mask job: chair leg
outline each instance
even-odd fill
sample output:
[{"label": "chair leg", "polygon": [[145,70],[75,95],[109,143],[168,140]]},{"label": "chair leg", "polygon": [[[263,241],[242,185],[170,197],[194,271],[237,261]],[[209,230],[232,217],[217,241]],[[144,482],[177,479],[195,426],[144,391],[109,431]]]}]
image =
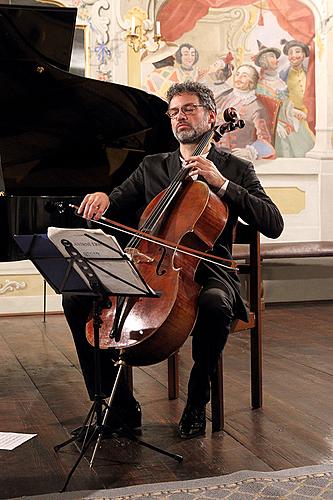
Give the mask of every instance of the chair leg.
[{"label": "chair leg", "polygon": [[223,379],[223,354],[221,354],[216,372],[212,378],[211,383],[211,399],[212,421],[212,431],[217,432],[223,430],[224,426],[224,402]]},{"label": "chair leg", "polygon": [[251,330],[251,400],[252,408],[255,409],[262,407],[263,401],[262,376],[262,338],[261,334],[260,321],[257,326]]},{"label": "chair leg", "polygon": [[251,278],[251,308],[255,313],[255,327],[251,329],[251,335],[250,339],[251,347],[251,398],[252,408],[254,409],[262,407],[263,400],[262,379],[262,335],[263,323],[262,319],[263,314],[262,307],[262,284],[260,246],[260,236],[257,232],[256,240],[250,243],[250,265],[252,269],[257,271]]},{"label": "chair leg", "polygon": [[178,351],[172,355],[168,359],[168,396],[170,400],[179,398],[179,353]]}]

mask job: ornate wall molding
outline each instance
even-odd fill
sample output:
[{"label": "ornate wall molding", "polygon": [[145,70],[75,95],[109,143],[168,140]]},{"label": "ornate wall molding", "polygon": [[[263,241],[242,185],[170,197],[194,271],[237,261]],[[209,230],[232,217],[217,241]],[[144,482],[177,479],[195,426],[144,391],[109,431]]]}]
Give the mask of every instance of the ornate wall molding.
[{"label": "ornate wall molding", "polygon": [[3,284],[1,282],[0,285],[0,295],[3,294],[26,288],[26,283],[24,282],[20,282],[13,280],[8,280],[6,279]]},{"label": "ornate wall molding", "polygon": [[91,12],[91,23],[95,31],[97,42],[101,44],[105,44],[109,41],[109,37],[108,28],[111,22],[110,17],[102,11],[109,11],[110,7],[108,0],[98,0],[92,5]]}]

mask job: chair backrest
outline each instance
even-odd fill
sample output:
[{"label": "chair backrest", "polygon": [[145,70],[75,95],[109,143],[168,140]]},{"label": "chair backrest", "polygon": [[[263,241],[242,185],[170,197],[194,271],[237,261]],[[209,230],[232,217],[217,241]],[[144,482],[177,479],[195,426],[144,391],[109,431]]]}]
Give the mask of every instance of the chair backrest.
[{"label": "chair backrest", "polygon": [[[260,245],[260,233],[248,225],[238,222],[234,236],[233,257],[238,262],[238,266],[240,275],[245,275],[246,285],[247,285],[245,298],[250,314],[254,315],[253,320],[261,325],[262,297],[262,283],[261,268]],[[241,323],[237,327],[236,331],[240,331]],[[250,328],[246,324],[244,328]]]}]

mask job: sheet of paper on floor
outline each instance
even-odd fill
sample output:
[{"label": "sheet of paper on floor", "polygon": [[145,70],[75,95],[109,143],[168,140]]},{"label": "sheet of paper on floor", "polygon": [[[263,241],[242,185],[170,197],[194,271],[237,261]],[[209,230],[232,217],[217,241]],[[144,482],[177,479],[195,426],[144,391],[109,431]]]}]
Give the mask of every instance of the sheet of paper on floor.
[{"label": "sheet of paper on floor", "polygon": [[0,449],[3,450],[12,450],[19,446],[28,440],[31,439],[37,435],[38,434],[13,433],[15,432],[0,432]]}]

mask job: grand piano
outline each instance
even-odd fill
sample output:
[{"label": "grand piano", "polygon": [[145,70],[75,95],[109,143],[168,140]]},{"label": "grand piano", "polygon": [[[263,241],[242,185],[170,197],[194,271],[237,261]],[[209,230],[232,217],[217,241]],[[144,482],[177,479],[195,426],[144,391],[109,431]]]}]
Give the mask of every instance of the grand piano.
[{"label": "grand piano", "polygon": [[[170,125],[165,113],[167,106],[163,100],[138,89],[81,77],[70,73],[69,68],[77,9],[40,6],[18,6],[0,5],[0,168],[0,228],[0,261],[15,260],[21,258],[12,239],[12,234],[29,234],[45,232],[48,226],[75,227],[83,223],[67,207],[68,201],[78,203],[86,193],[99,190],[108,192],[134,170],[144,155],[156,152],[175,149],[176,145],[170,130]],[[57,208],[59,202],[62,207],[60,214]]]}]

